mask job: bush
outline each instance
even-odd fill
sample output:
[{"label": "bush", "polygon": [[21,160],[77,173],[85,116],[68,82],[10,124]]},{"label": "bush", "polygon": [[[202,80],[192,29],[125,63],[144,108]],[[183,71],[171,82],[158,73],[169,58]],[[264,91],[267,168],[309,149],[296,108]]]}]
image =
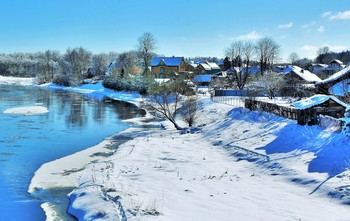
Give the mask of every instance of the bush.
[{"label": "bush", "polygon": [[148,90],[149,85],[148,80],[142,77],[138,76],[134,77],[124,78],[118,78],[108,77],[103,80],[103,86],[117,91],[133,91],[137,92],[141,94],[146,94]]},{"label": "bush", "polygon": [[68,75],[55,75],[54,80],[53,78],[53,83],[54,83],[58,85],[65,86],[72,86],[72,84],[73,84]]}]

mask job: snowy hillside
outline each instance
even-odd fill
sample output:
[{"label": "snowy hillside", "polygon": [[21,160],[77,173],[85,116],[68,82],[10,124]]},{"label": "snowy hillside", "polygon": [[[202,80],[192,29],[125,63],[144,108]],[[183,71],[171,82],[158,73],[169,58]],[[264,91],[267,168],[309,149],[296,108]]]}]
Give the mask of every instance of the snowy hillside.
[{"label": "snowy hillside", "polygon": [[[79,187],[69,196],[72,201],[69,211],[74,211],[81,217],[97,217],[101,220],[114,220],[113,218],[133,220],[283,220],[348,220],[350,208],[344,205],[349,203],[350,185],[348,168],[349,164],[349,146],[346,136],[321,130],[318,126],[300,126],[294,121],[261,112],[252,112],[242,108],[237,108],[212,102],[208,97],[200,100],[200,111],[197,123],[200,132],[182,134],[174,130],[168,122],[161,122],[167,126],[165,130],[157,129],[145,134],[134,135],[134,139],[122,144],[112,156],[99,159],[85,166],[81,165],[84,170],[80,170],[75,158],[91,156],[91,149],[89,154],[82,152],[71,157],[75,173],[65,176],[64,181],[57,180],[56,186],[64,185],[68,179]],[[57,170],[68,171],[70,156],[43,166],[37,173],[47,178],[48,168],[56,168],[49,173],[52,181],[54,176],[59,176]],[[31,186],[45,187],[45,180],[34,180]],[[133,134],[132,129],[123,133]],[[104,149],[107,154],[110,149]],[[103,143],[102,147],[109,146]]]}]

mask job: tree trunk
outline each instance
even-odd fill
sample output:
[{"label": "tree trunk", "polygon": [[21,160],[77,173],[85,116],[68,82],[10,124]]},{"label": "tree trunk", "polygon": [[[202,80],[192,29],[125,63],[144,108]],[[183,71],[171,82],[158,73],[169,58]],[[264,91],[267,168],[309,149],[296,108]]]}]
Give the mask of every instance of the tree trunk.
[{"label": "tree trunk", "polygon": [[182,130],[183,128],[178,125],[175,121],[171,120],[171,121],[176,129],[178,130]]}]

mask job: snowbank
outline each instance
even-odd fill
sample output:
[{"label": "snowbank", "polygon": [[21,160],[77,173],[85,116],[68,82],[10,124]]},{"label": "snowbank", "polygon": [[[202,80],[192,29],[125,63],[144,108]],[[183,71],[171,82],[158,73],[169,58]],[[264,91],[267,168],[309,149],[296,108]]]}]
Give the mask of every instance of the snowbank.
[{"label": "snowbank", "polygon": [[16,114],[27,115],[31,115],[44,114],[49,112],[49,111],[46,107],[40,106],[25,106],[27,107],[22,107],[10,108],[3,111],[4,114]]},{"label": "snowbank", "polygon": [[102,186],[95,185],[82,185],[68,195],[71,203],[68,209],[68,212],[73,215],[80,220],[121,220],[126,221],[126,217],[119,201],[113,199],[108,196]]},{"label": "snowbank", "polygon": [[13,77],[9,77],[1,76],[0,74],[0,84],[6,84],[17,85],[21,85],[25,86],[34,85],[35,78],[25,78]]},{"label": "snowbank", "polygon": [[[350,185],[348,168],[350,156],[346,151],[350,146],[342,135],[321,130],[318,126],[300,126],[294,121],[273,115],[215,103],[204,97],[199,104],[196,133],[179,134],[168,122],[156,122],[165,125],[165,129],[145,132],[132,128],[122,133],[134,138],[122,144],[116,144],[119,138],[108,139],[96,146],[75,154],[43,165],[36,173],[30,186],[30,191],[34,193],[41,189],[57,187],[73,186],[77,188],[69,195],[71,202],[69,211],[77,217],[88,220],[93,217],[103,220],[123,220],[122,210],[129,220],[258,220],[347,220],[349,208],[341,203],[350,203]],[[137,102],[137,98],[132,95],[109,95]],[[107,89],[98,89],[96,84],[97,93],[106,93]],[[88,87],[73,90],[90,90],[89,86]],[[111,153],[110,146],[117,148]]]}]

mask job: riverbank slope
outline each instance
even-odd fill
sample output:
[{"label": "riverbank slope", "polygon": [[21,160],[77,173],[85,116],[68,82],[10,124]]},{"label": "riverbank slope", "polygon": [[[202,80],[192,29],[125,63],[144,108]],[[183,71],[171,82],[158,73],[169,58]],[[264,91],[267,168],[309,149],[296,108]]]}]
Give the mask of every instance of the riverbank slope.
[{"label": "riverbank slope", "polygon": [[[301,126],[290,120],[262,112],[246,110],[212,102],[209,98],[202,97],[199,102],[199,108],[196,129],[188,133],[179,133],[166,121],[157,123],[164,125],[166,129],[158,129],[144,133],[128,132],[135,135],[133,139],[117,145],[104,141],[100,145],[44,165],[38,170],[30,189],[37,190],[54,186],[75,188],[69,196],[71,201],[70,212],[79,217],[94,217],[100,220],[193,220],[348,220],[350,188],[349,157],[348,138],[340,134],[322,130],[317,126]],[[56,214],[51,214],[52,221]],[[46,208],[51,206],[44,204]]]}]

